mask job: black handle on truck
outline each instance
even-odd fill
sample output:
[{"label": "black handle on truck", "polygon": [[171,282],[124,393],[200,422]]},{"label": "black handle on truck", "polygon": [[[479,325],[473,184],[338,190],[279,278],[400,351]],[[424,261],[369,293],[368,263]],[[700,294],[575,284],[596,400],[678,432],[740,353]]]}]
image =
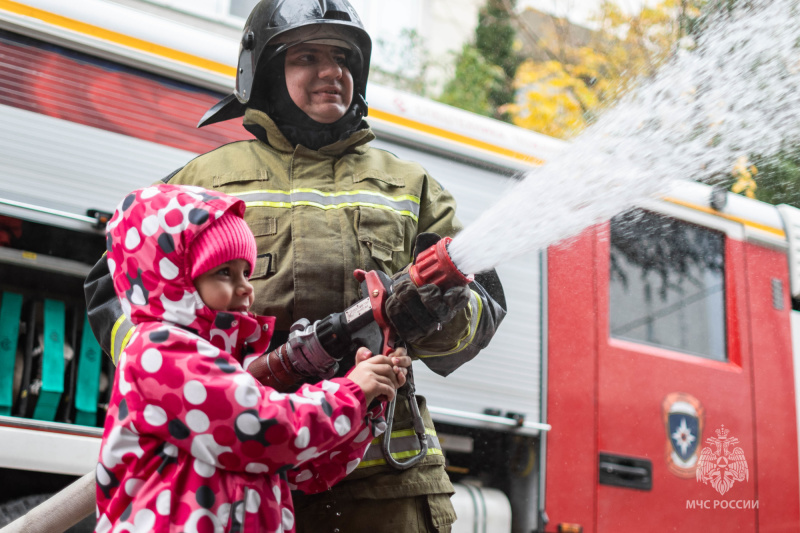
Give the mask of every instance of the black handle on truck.
[{"label": "black handle on truck", "polygon": [[652,490],[652,462],[647,459],[617,455],[605,453],[601,453],[599,459],[599,480],[600,484],[643,490]]}]

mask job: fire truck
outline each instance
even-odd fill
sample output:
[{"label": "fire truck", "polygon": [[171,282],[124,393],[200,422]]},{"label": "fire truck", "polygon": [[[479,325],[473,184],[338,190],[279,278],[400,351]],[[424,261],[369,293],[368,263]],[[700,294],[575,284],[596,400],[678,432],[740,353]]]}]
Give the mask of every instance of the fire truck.
[{"label": "fire truck", "polygon": [[[688,180],[661,198],[649,199],[569,240],[500,264],[508,315],[488,349],[446,379],[416,367],[417,391],[427,399],[456,489],[453,501],[459,516],[453,531],[513,532],[800,531],[800,489],[796,355],[800,353],[800,238],[800,209],[770,205]],[[143,0],[0,0],[0,525],[94,469],[114,369],[87,327],[82,281],[104,250],[104,225],[119,200],[131,190],[156,181],[205,151],[248,136],[237,120],[195,129],[201,115],[232,88],[240,29]],[[567,143],[375,84],[368,85],[369,123],[377,134],[374,146],[420,163],[459,200],[459,217],[468,224],[529,171],[570,148]],[[91,530],[91,517],[73,530]]]}]

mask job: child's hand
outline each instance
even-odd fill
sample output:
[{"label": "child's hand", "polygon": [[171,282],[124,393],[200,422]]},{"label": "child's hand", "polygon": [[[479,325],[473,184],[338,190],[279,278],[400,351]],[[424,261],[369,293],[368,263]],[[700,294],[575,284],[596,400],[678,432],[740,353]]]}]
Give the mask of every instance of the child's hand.
[{"label": "child's hand", "polygon": [[361,348],[356,352],[355,367],[347,377],[360,386],[365,395],[368,406],[375,398],[380,397],[390,400],[394,398],[397,389],[404,384],[406,379],[407,369],[411,364],[411,360],[404,349],[397,349],[388,356],[381,355],[373,356],[367,348]]},{"label": "child's hand", "polygon": [[408,356],[406,349],[401,347],[396,349],[387,356],[392,359],[393,369],[397,377],[398,384],[398,388],[403,386],[406,382],[406,377],[408,373],[408,369],[411,367],[412,361],[411,357]]}]

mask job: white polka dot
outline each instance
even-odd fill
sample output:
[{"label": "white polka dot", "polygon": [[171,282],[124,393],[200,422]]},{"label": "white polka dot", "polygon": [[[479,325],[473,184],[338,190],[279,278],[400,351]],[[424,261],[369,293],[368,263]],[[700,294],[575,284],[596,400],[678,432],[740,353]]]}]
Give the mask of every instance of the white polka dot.
[{"label": "white polka dot", "polygon": [[139,491],[144,483],[142,479],[132,478],[125,481],[125,491],[128,496],[134,497]]},{"label": "white polka dot", "polygon": [[104,467],[99,463],[98,463],[96,467],[96,482],[101,485],[106,486],[110,485],[111,479],[108,473]]},{"label": "white polka dot", "polygon": [[300,448],[298,449],[303,449],[307,447],[310,441],[310,432],[308,428],[304,426],[300,428],[300,429],[294,443],[295,447]]},{"label": "white polka dot", "polygon": [[369,427],[365,427],[355,438],[353,442],[358,443],[362,442],[369,437],[370,433]]},{"label": "white polka dot", "polygon": [[150,373],[155,373],[161,368],[163,360],[161,353],[157,349],[149,348],[142,355],[141,362],[143,369]]},{"label": "white polka dot", "polygon": [[143,220],[141,225],[142,233],[149,237],[154,235],[158,231],[159,227],[158,217],[154,215],[150,215]]},{"label": "white polka dot", "polygon": [[223,466],[218,462],[218,457],[222,454],[231,452],[232,448],[222,445],[217,442],[212,434],[200,434],[193,437],[190,447],[190,453],[196,458],[219,467]]},{"label": "white polka dot", "polygon": [[215,474],[216,468],[215,466],[208,463],[199,459],[195,459],[193,466],[195,472],[202,477],[209,478]]},{"label": "white polka dot", "polygon": [[262,463],[248,463],[245,468],[245,471],[249,473],[258,474],[268,473],[269,471],[268,466]]},{"label": "white polka dot", "polygon": [[284,508],[282,511],[282,524],[285,531],[291,530],[294,526],[294,515],[290,509]]},{"label": "white polka dot", "polygon": [[278,402],[283,401],[286,397],[288,395],[274,391],[272,392],[271,392],[269,397],[270,401],[274,402]]},{"label": "white polka dot", "polygon": [[200,508],[191,512],[182,529],[185,533],[199,533],[198,525],[204,518],[211,522],[209,531],[215,531],[213,532],[223,531],[223,527],[221,523],[218,522],[218,516],[206,509]]},{"label": "white polka dot", "polygon": [[[121,368],[116,371],[119,375],[119,379],[117,380],[118,386],[120,392],[123,396],[132,390],[131,384],[126,380],[124,372]],[[125,361],[125,352],[123,352],[120,357],[120,367]]]},{"label": "white polka dot", "polygon": [[235,519],[240,523],[244,523],[244,506],[242,505],[236,505],[232,508],[234,509]]},{"label": "white polka dot", "polygon": [[238,404],[243,407],[254,407],[259,403],[261,396],[258,387],[256,386],[254,378],[249,373],[240,373],[233,379],[239,385],[236,389],[234,395]]},{"label": "white polka dot", "polygon": [[197,350],[200,355],[208,357],[216,357],[220,354],[220,350],[216,347],[209,343],[204,341],[197,341]]},{"label": "white polka dot", "polygon": [[156,504],[156,510],[159,514],[163,516],[167,516],[170,514],[171,506],[171,491],[168,489],[161,491],[157,497]]},{"label": "white polka dot", "polygon": [[250,513],[254,513],[258,512],[261,502],[261,498],[259,493],[255,490],[248,490],[246,498],[246,512]]},{"label": "white polka dot", "polygon": [[131,304],[127,298],[120,298],[120,304],[122,308],[123,313],[126,317],[130,317],[131,315]]},{"label": "white polka dot", "polygon": [[152,198],[159,194],[159,189],[156,187],[148,187],[140,190],[140,198],[144,200]]},{"label": "white polka dot", "polygon": [[280,502],[281,500],[281,489],[279,485],[273,485],[272,489],[273,495],[276,501]]},{"label": "white polka dot", "polygon": [[163,448],[163,452],[166,456],[171,457],[177,457],[178,453],[178,449],[177,446],[171,443],[166,443]]},{"label": "white polka dot", "polygon": [[349,474],[354,470],[355,470],[358,465],[361,461],[360,459],[355,459],[347,463],[346,468],[346,473]]},{"label": "white polka dot", "polygon": [[150,425],[155,426],[161,426],[167,422],[167,415],[164,409],[154,405],[150,404],[145,407],[144,412],[144,418]]},{"label": "white polka dot", "polygon": [[324,391],[318,390],[313,390],[309,388],[300,391],[297,395],[302,395],[309,399],[314,404],[321,405],[326,395]]},{"label": "white polka dot", "polygon": [[108,257],[107,262],[108,268],[110,273],[113,279],[113,277],[114,273],[116,269],[116,264],[114,260]]},{"label": "white polka dot", "polygon": [[179,271],[175,264],[172,261],[165,257],[160,260],[159,264],[159,268],[161,275],[164,279],[171,280],[175,279],[179,273]]},{"label": "white polka dot", "polygon": [[300,483],[308,480],[312,478],[313,476],[312,472],[311,471],[306,469],[302,471],[295,476],[295,482]]},{"label": "white polka dot", "polygon": [[319,385],[322,389],[332,394],[334,394],[340,389],[340,385],[337,383],[325,380]]},{"label": "white polka dot", "polygon": [[149,533],[153,531],[156,519],[155,513],[148,509],[142,509],[135,515],[133,533]]},{"label": "white polka dot", "polygon": [[244,358],[242,365],[243,369],[246,370],[249,368],[250,364],[254,361],[260,357],[260,355],[252,355]]},{"label": "white polka dot", "polygon": [[[134,285],[130,294],[130,303],[134,305],[143,305],[147,303],[147,299],[145,298],[140,285]],[[126,316],[130,316],[130,312],[125,312]]]},{"label": "white polka dot", "polygon": [[256,435],[260,430],[261,425],[258,417],[251,413],[245,413],[237,417],[236,424],[237,428],[243,433],[247,435]]},{"label": "white polka dot", "polygon": [[193,380],[186,383],[184,387],[184,396],[188,402],[194,405],[202,404],[207,398],[207,392],[203,384],[195,380]]},{"label": "white polka dot", "polygon": [[196,409],[189,411],[186,415],[186,424],[191,430],[197,433],[202,433],[208,430],[210,423],[208,416],[202,411]]},{"label": "white polka dot", "polygon": [[338,451],[335,451],[330,454],[329,459],[333,459],[342,452]]},{"label": "white polka dot", "polygon": [[317,455],[317,447],[310,447],[297,455],[297,462],[303,462],[313,458]]},{"label": "white polka dot", "polygon": [[[202,200],[204,194],[207,194],[209,191],[204,188],[199,186],[189,185],[181,185],[182,188],[195,194],[195,196],[198,200]],[[224,213],[223,211],[219,211],[216,215],[218,217],[222,216]]]},{"label": "white polka dot", "polygon": [[141,237],[136,227],[131,227],[127,232],[125,238],[124,245],[128,250],[132,250],[139,246],[141,242]]},{"label": "white polka dot", "polygon": [[339,415],[334,421],[334,426],[336,431],[338,435],[343,436],[349,432],[352,426],[349,418],[344,415]]},{"label": "white polka dot", "polygon": [[107,533],[111,532],[113,525],[110,521],[107,515],[103,514],[98,520],[95,530],[95,533]]},{"label": "white polka dot", "polygon": [[226,502],[220,505],[217,511],[217,516],[220,524],[227,524],[229,520],[231,504]]},{"label": "white polka dot", "polygon": [[259,402],[261,397],[259,389],[254,385],[250,386],[242,386],[237,388],[235,392],[235,398],[238,404],[243,407],[255,407]]}]

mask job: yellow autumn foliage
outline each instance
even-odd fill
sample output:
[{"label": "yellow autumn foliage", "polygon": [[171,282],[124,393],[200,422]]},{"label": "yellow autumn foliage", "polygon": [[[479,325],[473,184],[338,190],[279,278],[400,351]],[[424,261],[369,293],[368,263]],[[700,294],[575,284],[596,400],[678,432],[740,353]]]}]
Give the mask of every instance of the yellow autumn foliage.
[{"label": "yellow autumn foliage", "polygon": [[750,163],[746,156],[741,156],[733,167],[732,176],[737,179],[731,187],[731,191],[735,193],[742,194],[750,198],[756,198],[756,193],[757,185],[754,178],[758,171],[756,167]]},{"label": "yellow autumn foliage", "polygon": [[541,42],[540,46],[546,48],[551,59],[546,61],[526,60],[518,67],[514,82],[517,93],[516,101],[505,106],[501,111],[510,113],[516,125],[555,137],[566,138],[578,133],[598,115],[604,106],[610,105],[642,77],[651,75],[666,58],[682,34],[681,21],[699,14],[699,6],[705,0],[664,0],[652,7],[645,7],[637,16],[628,16],[612,1],[606,0],[601,5],[597,20],[598,30],[594,32],[588,45],[578,46],[572,44],[567,32],[555,32],[553,37],[557,42]]}]

